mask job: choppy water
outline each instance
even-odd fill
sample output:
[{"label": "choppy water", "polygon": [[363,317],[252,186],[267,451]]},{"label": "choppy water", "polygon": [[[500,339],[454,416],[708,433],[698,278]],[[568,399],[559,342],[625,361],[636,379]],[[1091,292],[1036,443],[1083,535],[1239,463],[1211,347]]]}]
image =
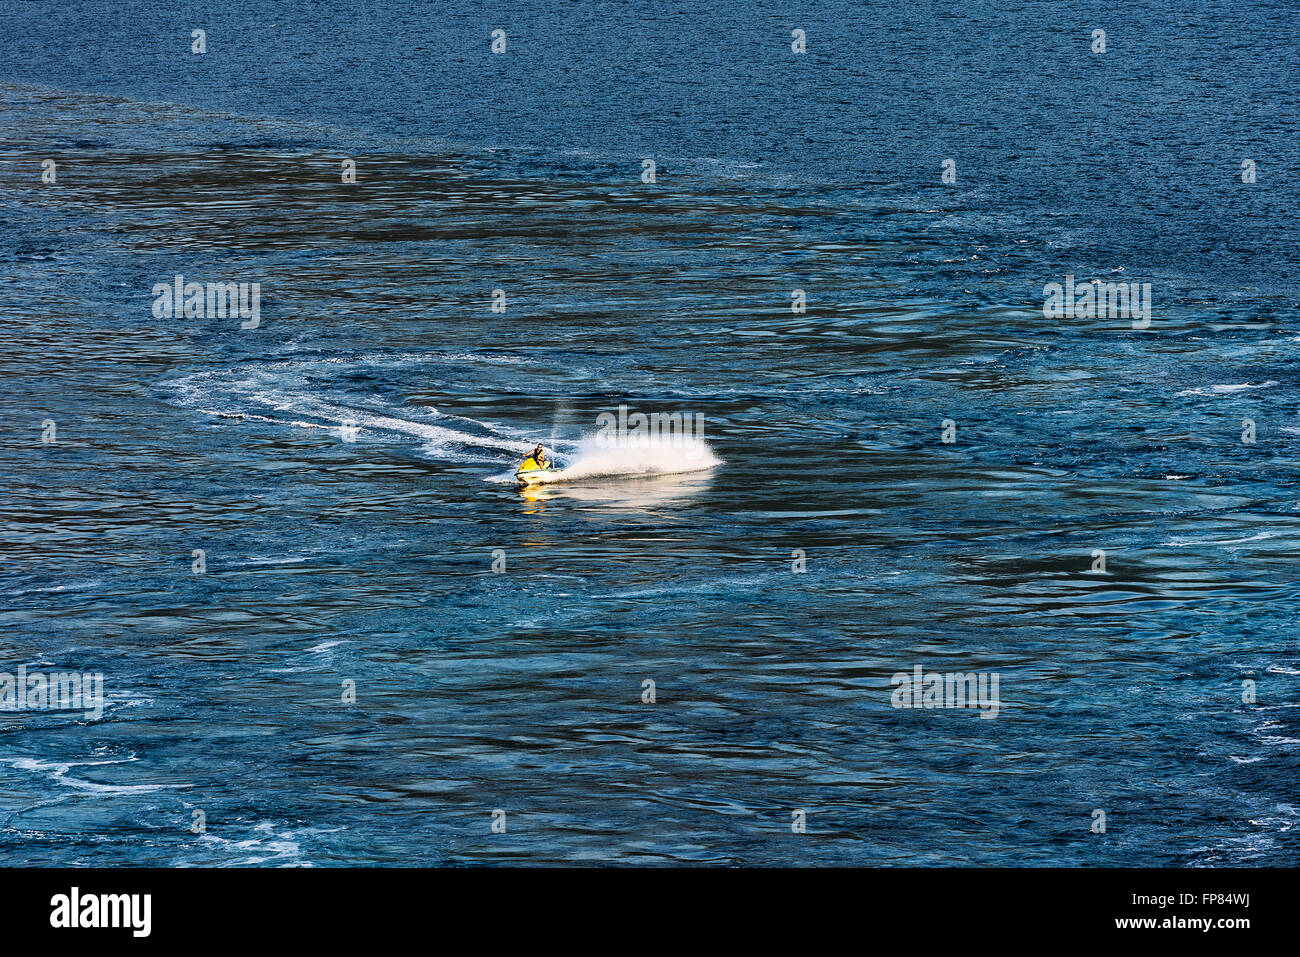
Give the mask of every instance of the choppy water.
[{"label": "choppy water", "polygon": [[[0,859],[9,864],[368,864],[560,862],[806,864],[1285,864],[1297,862],[1296,560],[1300,546],[1296,96],[1300,30],[1288,5],[1156,4],[1139,15],[1075,4],[699,5],[667,14],[618,5],[466,4],[451,12],[386,1],[365,17],[343,3],[204,6],[134,2],[108,23],[92,3],[22,4],[0,20],[0,277],[6,333],[1,339],[0,669],[103,671],[104,716],[31,710],[0,715]],[[575,462],[600,413],[699,412],[720,465],[703,473],[593,481],[524,494],[500,479],[538,439]],[[1044,319],[1042,286],[1067,275],[1152,283],[1152,329],[1115,319]],[[894,709],[890,676],[914,669],[998,674],[1000,711]],[[261,321],[154,318],[152,287],[185,279],[261,283]],[[194,27],[207,29],[208,54],[188,53]],[[1087,50],[1093,28],[1108,30],[1107,54]],[[342,158],[357,159],[358,184],[340,183]],[[809,53],[789,51],[794,27],[808,31]],[[488,51],[494,27],[509,35],[506,55]],[[1240,182],[1242,158],[1258,161],[1258,182]],[[643,158],[657,159],[657,183],[640,182]],[[792,809],[807,811],[807,834],[791,834]],[[56,160],[57,184],[41,184],[42,159]]]}]

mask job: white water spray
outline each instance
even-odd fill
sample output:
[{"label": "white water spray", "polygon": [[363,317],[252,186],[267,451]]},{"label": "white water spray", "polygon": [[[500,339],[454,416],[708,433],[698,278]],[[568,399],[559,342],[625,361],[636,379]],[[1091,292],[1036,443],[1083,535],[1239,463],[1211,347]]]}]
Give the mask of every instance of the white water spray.
[{"label": "white water spray", "polygon": [[704,440],[694,437],[665,436],[645,438],[638,442],[614,446],[600,442],[594,437],[585,437],[562,470],[564,479],[628,476],[668,475],[704,471],[719,466],[722,462]]}]

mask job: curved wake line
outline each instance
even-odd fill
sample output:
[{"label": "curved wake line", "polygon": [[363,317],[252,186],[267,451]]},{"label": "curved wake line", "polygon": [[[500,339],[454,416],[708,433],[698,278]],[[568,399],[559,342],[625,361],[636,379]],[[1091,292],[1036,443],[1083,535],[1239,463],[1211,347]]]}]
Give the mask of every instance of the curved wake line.
[{"label": "curved wake line", "polygon": [[407,418],[397,409],[372,411],[340,403],[338,399],[316,395],[303,383],[280,381],[276,370],[266,369],[238,374],[203,372],[167,384],[177,404],[218,418],[337,432],[349,442],[367,431],[408,436],[421,440],[428,456],[452,460],[498,462],[522,458],[535,444],[525,437],[532,433],[521,430],[507,430],[471,418],[449,415],[432,408],[421,408],[419,414],[438,422]]},{"label": "curved wake line", "polygon": [[[464,446],[523,456],[533,448],[534,442],[509,437],[492,429],[489,425],[470,419],[463,420],[488,430],[489,434],[479,435],[448,427],[311,400],[307,400],[294,404],[283,404],[262,399],[264,403],[282,411],[315,416],[328,421],[314,422],[241,412],[229,412],[211,409],[197,409],[206,414],[238,421],[251,421],[338,432],[351,429],[359,433],[367,430],[408,435],[424,440],[427,450],[435,453],[451,446]],[[443,415],[435,410],[429,410],[432,414]]]}]

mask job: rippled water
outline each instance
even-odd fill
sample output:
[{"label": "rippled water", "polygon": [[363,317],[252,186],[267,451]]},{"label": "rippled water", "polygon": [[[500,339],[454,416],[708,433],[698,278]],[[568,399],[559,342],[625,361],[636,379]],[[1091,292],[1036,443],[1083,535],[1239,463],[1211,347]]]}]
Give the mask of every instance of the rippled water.
[{"label": "rippled water", "polygon": [[[0,270],[7,335],[1,338],[0,670],[104,672],[104,717],[29,709],[0,717],[0,859],[9,864],[371,864],[557,862],[808,864],[1285,864],[1297,862],[1296,552],[1300,546],[1296,102],[1297,23],[1285,4],[1131,16],[1054,3],[946,8],[724,6],[609,20],[586,5],[469,5],[436,21],[395,1],[362,18],[338,4],[201,7],[130,2],[115,24],[84,20],[87,4],[23,5],[0,25]],[[583,481],[525,493],[500,480],[538,439],[578,461],[602,413],[631,410],[701,414],[718,466],[705,472]],[[1119,319],[1044,319],[1042,286],[1067,275],[1152,283],[1152,329]],[[185,279],[261,283],[260,321],[155,318],[153,284]],[[1000,711],[892,708],[891,677],[915,668],[999,675]],[[488,52],[490,30],[504,24],[511,39],[504,58]],[[210,52],[189,54],[189,30],[204,24]],[[1093,27],[1107,27],[1109,53],[1088,52]],[[789,52],[791,28],[808,31],[809,54]],[[358,184],[340,183],[342,158],[357,159]],[[1242,158],[1258,161],[1258,183],[1240,182]],[[956,159],[957,184],[940,182],[942,159]],[[640,181],[644,157],[657,158],[657,183]],[[57,184],[41,184],[42,159],[56,160]],[[792,810],[807,811],[807,834],[791,834]]]}]

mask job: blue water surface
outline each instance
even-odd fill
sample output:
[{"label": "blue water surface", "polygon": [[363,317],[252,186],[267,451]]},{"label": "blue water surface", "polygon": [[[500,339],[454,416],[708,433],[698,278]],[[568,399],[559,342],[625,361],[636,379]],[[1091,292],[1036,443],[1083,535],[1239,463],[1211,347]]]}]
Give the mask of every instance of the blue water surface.
[{"label": "blue water surface", "polygon": [[[0,713],[0,862],[11,865],[741,864],[746,865],[1289,865],[1300,860],[1297,594],[1300,298],[1300,25],[1289,3],[728,3],[36,2],[0,10],[0,482],[0,671],[102,673],[104,712],[11,707]],[[673,449],[645,455],[625,471],[521,493],[509,473],[536,440],[569,465],[592,461],[597,416],[619,409],[701,415],[716,467],[679,473]],[[1114,316],[1044,317],[1044,286],[1067,277],[1151,284],[1151,328]],[[999,676],[999,710],[894,707],[894,675],[924,671]],[[155,284],[186,281],[259,283],[260,319],[156,316]]]}]

